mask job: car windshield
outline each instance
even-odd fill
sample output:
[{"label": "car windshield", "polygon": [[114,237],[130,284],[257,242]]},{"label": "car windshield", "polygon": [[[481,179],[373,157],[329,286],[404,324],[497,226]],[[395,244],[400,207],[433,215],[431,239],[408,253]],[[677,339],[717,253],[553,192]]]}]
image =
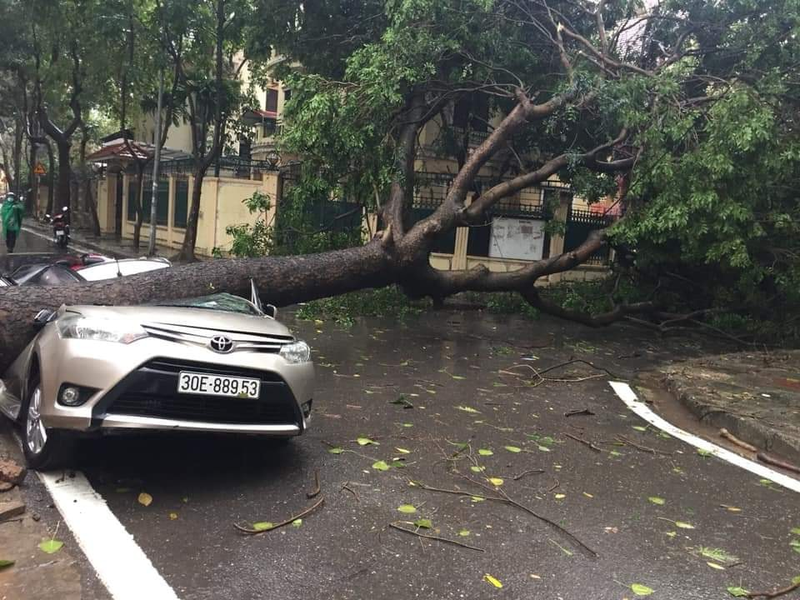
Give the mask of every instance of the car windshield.
[{"label": "car windshield", "polygon": [[166,307],[177,307],[194,308],[212,310],[257,316],[263,315],[249,302],[240,297],[231,294],[223,293],[217,294],[199,297],[180,300],[172,300],[168,303],[159,302],[154,304],[155,306]]}]

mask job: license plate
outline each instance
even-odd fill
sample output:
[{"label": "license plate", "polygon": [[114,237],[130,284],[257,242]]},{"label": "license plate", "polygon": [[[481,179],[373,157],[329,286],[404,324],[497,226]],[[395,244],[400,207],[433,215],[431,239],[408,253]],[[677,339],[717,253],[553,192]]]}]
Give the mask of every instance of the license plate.
[{"label": "license plate", "polygon": [[65,232],[63,230],[59,230],[55,232],[57,237],[61,237],[64,236]]},{"label": "license plate", "polygon": [[260,380],[255,379],[189,372],[180,372],[177,391],[183,394],[194,394],[246,398],[260,398]]}]

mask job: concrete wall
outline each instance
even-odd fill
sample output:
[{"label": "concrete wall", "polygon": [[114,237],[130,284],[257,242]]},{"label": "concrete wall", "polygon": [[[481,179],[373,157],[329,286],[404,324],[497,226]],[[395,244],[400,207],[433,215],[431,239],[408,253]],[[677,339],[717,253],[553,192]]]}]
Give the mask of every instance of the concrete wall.
[{"label": "concrete wall", "polygon": [[[250,214],[243,201],[259,191],[268,195],[273,200],[271,209],[265,217],[270,221],[274,219],[275,211],[274,207],[278,183],[277,173],[266,173],[262,180],[204,177],[201,197],[196,246],[196,254],[204,256],[211,256],[216,248],[224,252],[230,249],[232,239],[226,232],[227,226],[247,223],[252,225],[259,216]],[[174,205],[176,196],[177,176],[170,174],[168,221],[167,225],[157,225],[156,230],[156,240],[158,245],[177,249],[182,245],[185,235],[185,228],[174,226]],[[135,222],[128,220],[128,194],[131,181],[135,181],[135,177],[125,176],[123,182],[123,214],[122,237],[132,240]],[[149,215],[146,215],[141,231],[141,240],[147,240],[150,234]],[[189,211],[194,185],[193,178],[188,177],[188,195]],[[113,208],[113,196],[106,196],[104,215],[109,206]],[[113,231],[113,210],[110,222],[111,231]],[[101,225],[105,220],[101,217]]]}]

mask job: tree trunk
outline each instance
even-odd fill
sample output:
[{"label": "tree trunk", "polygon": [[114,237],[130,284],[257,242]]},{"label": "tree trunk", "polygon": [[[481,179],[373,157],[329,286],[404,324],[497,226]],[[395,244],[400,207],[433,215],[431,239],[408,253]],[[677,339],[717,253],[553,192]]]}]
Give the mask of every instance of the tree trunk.
[{"label": "tree trunk", "polygon": [[196,242],[203,182],[206,174],[207,169],[200,167],[195,170],[191,204],[187,222],[186,230],[181,250],[174,260],[177,262],[193,262],[196,260],[195,251]]},{"label": "tree trunk", "polygon": [[30,191],[27,195],[26,200],[26,205],[28,209],[28,214],[33,214],[33,210],[37,210],[40,208],[34,206],[34,199],[38,197],[37,182],[38,178],[34,171],[37,161],[37,146],[35,142],[29,139],[29,156],[28,158],[30,167],[29,170],[29,185]]},{"label": "tree trunk", "polygon": [[56,165],[52,148],[52,146],[49,142],[47,145],[48,157],[48,165],[50,177],[48,188],[48,196],[46,213],[53,215],[54,205],[55,184],[56,178],[55,169]]},{"label": "tree trunk", "polygon": [[58,152],[58,177],[55,196],[58,205],[53,209],[60,213],[63,207],[70,207],[71,183],[71,156],[70,158],[71,144],[69,141],[56,141]]},{"label": "tree trunk", "polygon": [[63,304],[72,305],[101,303],[134,305],[149,301],[195,297],[208,293],[209,289],[224,290],[249,297],[250,277],[255,280],[264,298],[279,306],[365,288],[383,287],[396,279],[392,258],[380,241],[376,240],[364,246],[314,255],[293,257],[268,257],[253,259],[227,259],[195,263],[107,281],[78,285],[10,287],[0,291],[0,372],[1,375],[36,334],[32,320],[39,309],[56,309]]},{"label": "tree trunk", "polygon": [[92,231],[93,235],[98,238],[101,236],[101,232],[96,203],[92,192],[92,188],[96,180],[87,177],[85,181],[85,203],[88,208],[90,214]]},{"label": "tree trunk", "polygon": [[143,196],[144,192],[143,187],[143,168],[137,160],[137,172],[136,176],[137,186],[137,191],[134,209],[135,213],[135,218],[133,238],[133,246],[136,251],[138,251],[140,246],[141,232],[143,221]]}]

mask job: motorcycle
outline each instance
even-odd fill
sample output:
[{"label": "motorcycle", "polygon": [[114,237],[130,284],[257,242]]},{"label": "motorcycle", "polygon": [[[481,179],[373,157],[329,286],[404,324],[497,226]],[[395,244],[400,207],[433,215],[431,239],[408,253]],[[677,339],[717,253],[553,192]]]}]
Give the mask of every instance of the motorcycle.
[{"label": "motorcycle", "polygon": [[49,214],[44,215],[50,222],[53,228],[53,241],[58,247],[65,248],[68,246],[70,239],[70,228],[68,220],[68,207],[64,206],[61,212],[51,217]]}]

